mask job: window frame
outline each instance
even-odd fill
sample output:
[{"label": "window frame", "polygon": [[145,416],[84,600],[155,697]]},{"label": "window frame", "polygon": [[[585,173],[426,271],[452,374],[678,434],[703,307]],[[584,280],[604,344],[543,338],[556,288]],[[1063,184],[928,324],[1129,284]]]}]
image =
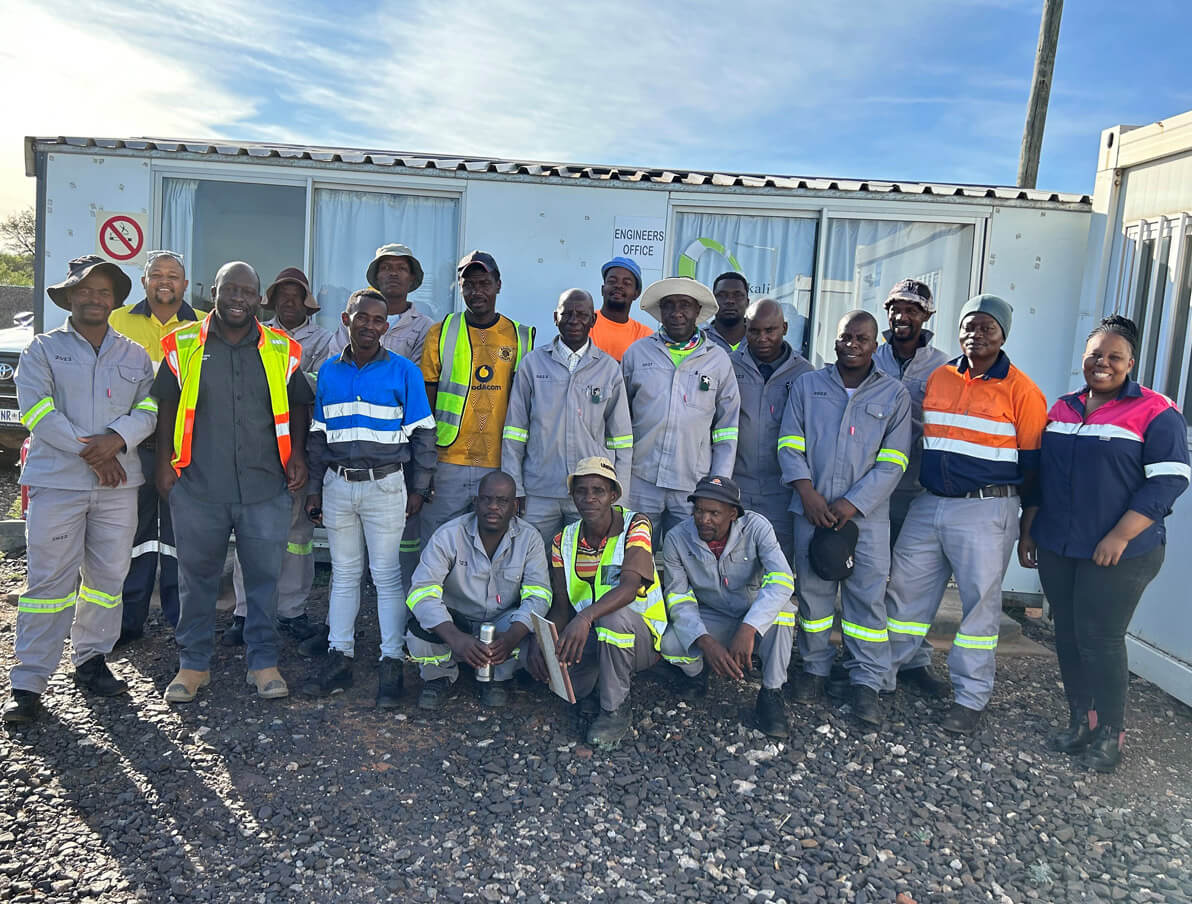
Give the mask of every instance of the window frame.
[{"label": "window frame", "polygon": [[[150,247],[158,247],[162,232],[164,178],[176,178],[296,187],[304,187],[306,194],[303,251],[303,271],[310,274],[314,255],[314,209],[316,189],[338,189],[392,194],[452,198],[458,203],[457,242],[455,256],[457,260],[464,254],[464,239],[466,232],[466,187],[451,177],[387,175],[382,183],[374,173],[356,173],[306,167],[294,167],[288,172],[280,172],[254,164],[247,164],[174,161],[159,163],[151,160],[152,199],[154,215],[149,223]],[[459,292],[454,292],[453,307],[457,312],[462,310]]]},{"label": "window frame", "polygon": [[664,275],[672,275],[678,215],[683,213],[732,216],[761,216],[818,219],[816,243],[812,272],[811,300],[808,316],[809,327],[804,339],[805,352],[814,346],[815,314],[822,305],[822,269],[826,264],[827,243],[830,222],[835,219],[881,220],[898,222],[970,225],[974,228],[970,266],[969,298],[979,293],[986,277],[986,248],[994,208],[968,204],[950,203],[942,210],[937,198],[932,204],[913,201],[851,201],[847,199],[800,199],[744,197],[734,194],[688,194],[672,192],[668,205]]},{"label": "window frame", "polygon": [[[1192,398],[1188,386],[1192,361],[1192,303],[1184,314],[1183,348],[1175,348],[1175,319],[1179,292],[1187,266],[1192,266],[1192,211],[1183,211],[1177,214],[1134,220],[1122,225],[1112,265],[1116,270],[1116,278],[1107,286],[1102,308],[1104,314],[1117,313],[1132,318],[1139,328],[1139,346],[1136,364],[1136,378],[1141,378],[1149,368],[1153,376],[1150,382],[1158,392],[1167,389],[1167,374],[1175,355],[1181,355],[1180,373],[1173,400],[1185,413]],[[1142,273],[1142,246],[1149,241],[1154,241],[1154,249],[1147,273]],[[1144,317],[1140,316],[1142,279],[1147,289]],[[1166,257],[1160,253],[1165,238],[1169,241]],[[1188,442],[1192,449],[1192,424],[1188,425]],[[1155,338],[1153,351],[1149,346],[1152,334]]]}]

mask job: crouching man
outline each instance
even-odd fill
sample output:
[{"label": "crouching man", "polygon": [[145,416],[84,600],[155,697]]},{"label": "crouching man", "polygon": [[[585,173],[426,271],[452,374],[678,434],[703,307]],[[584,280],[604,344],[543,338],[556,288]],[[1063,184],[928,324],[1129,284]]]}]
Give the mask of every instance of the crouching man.
[{"label": "crouching man", "polygon": [[665,537],[663,563],[671,624],[662,642],[662,656],[694,680],[689,689],[691,696],[703,696],[707,686],[706,662],[717,675],[740,681],[750,673],[753,650],[758,646],[762,662],[762,687],[755,706],[759,729],[771,737],[787,738],[788,726],[782,694],[793,647],[796,616],[791,601],[794,584],[792,571],[781,550],[772,526],[762,515],[742,509],[738,484],[726,477],[712,476],[701,479],[689,499],[694,505],[693,515]]},{"label": "crouching man", "polygon": [[[655,664],[666,623],[666,612],[653,560],[651,526],[648,517],[615,505],[623,491],[613,463],[603,456],[582,459],[567,480],[570,497],[581,517],[553,537],[551,560],[553,603],[549,615],[560,633],[555,653],[568,667],[574,692],[581,706],[594,714],[597,696],[600,712],[587,731],[587,742],[594,746],[616,746],[631,726],[629,695],[632,675]],[[528,669],[538,680],[549,680],[539,646],[531,639]]]},{"label": "crouching man", "polygon": [[[471,512],[447,521],[434,532],[413,575],[407,604],[413,616],[406,635],[409,657],[419,664],[423,685],[418,704],[421,709],[438,709],[447,702],[459,673],[459,661],[478,669],[491,668],[491,680],[481,686],[480,703],[500,707],[507,702],[506,684],[524,659],[523,642],[532,629],[532,612],[545,616],[551,601],[544,547],[539,532],[514,515],[517,503],[515,481],[505,472],[493,471],[481,478]],[[479,641],[480,628],[487,622],[495,625],[495,637],[488,645]]]}]

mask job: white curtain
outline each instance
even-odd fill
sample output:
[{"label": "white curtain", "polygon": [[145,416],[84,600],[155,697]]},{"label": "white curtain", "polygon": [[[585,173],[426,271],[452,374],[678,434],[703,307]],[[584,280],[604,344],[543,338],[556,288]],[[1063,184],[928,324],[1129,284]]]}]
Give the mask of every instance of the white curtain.
[{"label": "white curtain", "polygon": [[928,284],[935,297],[937,312],[926,326],[936,333],[935,344],[950,354],[958,354],[956,320],[961,306],[969,296],[974,230],[972,225],[849,219],[833,219],[829,221],[826,260],[820,270],[819,306],[813,315],[812,363],[819,365],[835,360],[834,341],[837,322],[844,313],[857,308],[873,313],[884,331],[888,324],[883,305],[890,288],[902,279],[913,278]]},{"label": "white curtain", "polygon": [[419,310],[437,320],[452,311],[458,244],[458,203],[457,199],[363,191],[316,189],[315,206],[312,288],[322,307],[317,319],[330,330],[338,327],[340,315],[351,292],[366,286],[366,269],[377,247],[396,242],[409,246],[424,270],[424,282],[409,298]]},{"label": "white curtain", "polygon": [[171,250],[182,255],[188,278],[191,282],[189,302],[193,304],[193,293],[198,285],[194,272],[193,243],[195,216],[195,201],[199,180],[166,178],[163,181],[163,208],[160,245],[158,250]]},{"label": "white curtain", "polygon": [[726,271],[740,271],[749,281],[751,299],[767,296],[777,299],[785,309],[788,326],[788,340],[797,350],[802,350],[808,312],[816,243],[817,223],[816,218],[679,213],[676,219],[673,274],[695,277],[710,287],[717,276]]}]

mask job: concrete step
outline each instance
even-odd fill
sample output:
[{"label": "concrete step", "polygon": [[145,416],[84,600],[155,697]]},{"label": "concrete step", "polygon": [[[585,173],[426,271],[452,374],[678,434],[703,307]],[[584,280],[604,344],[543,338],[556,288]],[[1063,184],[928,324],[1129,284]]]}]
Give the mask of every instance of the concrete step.
[{"label": "concrete step", "polygon": [[[949,587],[945,592],[942,602],[928,636],[932,641],[951,640],[957,632],[961,623],[963,614],[959,592],[953,587]],[[1022,637],[1022,625],[1003,611],[999,628],[999,643],[1014,641]]]}]

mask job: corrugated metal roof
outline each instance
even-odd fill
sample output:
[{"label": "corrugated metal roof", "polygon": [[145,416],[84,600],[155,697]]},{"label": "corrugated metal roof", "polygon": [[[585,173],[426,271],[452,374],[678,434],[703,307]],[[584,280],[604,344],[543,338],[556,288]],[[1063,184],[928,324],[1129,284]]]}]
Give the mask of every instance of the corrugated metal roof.
[{"label": "corrugated metal roof", "polygon": [[768,189],[791,191],[861,193],[877,195],[894,194],[1092,206],[1090,196],[1001,186],[820,178],[783,175],[657,169],[446,156],[395,151],[307,146],[251,142],[215,142],[152,138],[120,139],[58,136],[26,138],[26,169],[33,176],[33,145],[49,150],[58,145],[70,148],[247,158],[252,161],[278,160],[437,171],[441,173],[490,174],[564,180],[587,180],[661,184],[679,189],[693,187]]}]

